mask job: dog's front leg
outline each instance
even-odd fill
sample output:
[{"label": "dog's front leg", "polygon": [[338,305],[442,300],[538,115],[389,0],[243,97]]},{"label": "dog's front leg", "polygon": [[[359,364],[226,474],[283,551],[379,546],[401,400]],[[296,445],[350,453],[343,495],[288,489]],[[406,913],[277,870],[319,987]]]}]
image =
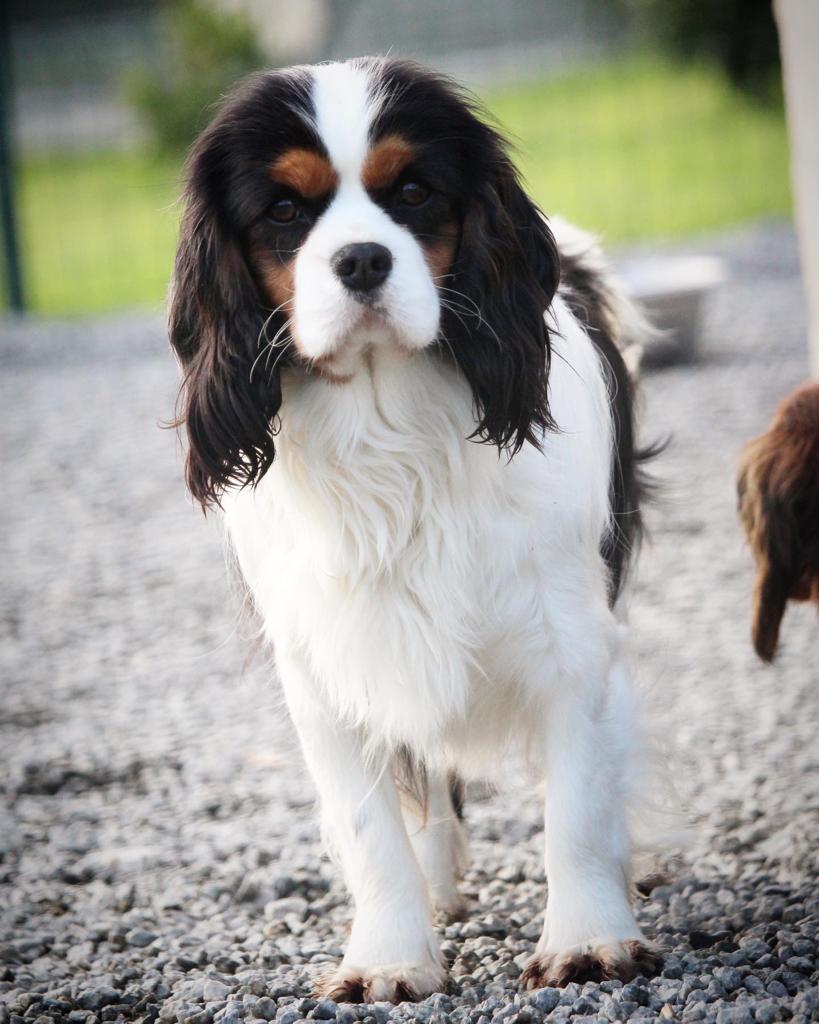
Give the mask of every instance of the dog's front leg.
[{"label": "dog's front leg", "polygon": [[307,764],[318,790],[325,840],[339,861],[355,906],[354,922],[342,965],[319,983],[320,993],[337,1001],[399,1001],[424,997],[442,987],[444,974],[438,943],[433,931],[426,885],[408,837],[388,759],[376,764],[364,755],[360,732],[342,725],[318,694],[308,672],[297,660],[279,658],[279,669],[291,715],[299,735]]},{"label": "dog's front leg", "polygon": [[531,987],[616,978],[628,979],[639,973],[655,974],[659,958],[654,949],[645,941],[632,911],[630,887],[630,846],[625,807],[628,761],[632,755],[631,680],[624,663],[618,659],[603,676],[607,684],[602,688],[591,686],[589,678],[570,681],[549,703],[545,726],[546,793],[545,816],[545,862],[548,887],[548,901],[543,931],[536,952],[525,969],[523,982]]}]

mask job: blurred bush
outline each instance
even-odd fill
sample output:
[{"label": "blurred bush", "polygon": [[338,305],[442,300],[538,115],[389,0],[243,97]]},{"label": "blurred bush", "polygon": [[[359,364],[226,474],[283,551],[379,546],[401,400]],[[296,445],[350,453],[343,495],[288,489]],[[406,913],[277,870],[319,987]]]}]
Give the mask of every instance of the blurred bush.
[{"label": "blurred bush", "polygon": [[133,70],[126,78],[126,93],[160,151],[167,154],[175,154],[186,149],[212,116],[214,104],[245,75],[266,65],[269,61],[256,41],[256,34],[250,22],[242,13],[218,10],[204,0],[174,0],[163,16],[164,22],[162,36],[167,41],[167,48],[160,58],[158,68]]},{"label": "blurred bush", "polygon": [[768,96],[778,97],[781,85],[778,37],[771,0],[617,0],[635,15],[638,22],[670,52],[685,58],[704,58],[716,62],[734,85],[761,98]]}]

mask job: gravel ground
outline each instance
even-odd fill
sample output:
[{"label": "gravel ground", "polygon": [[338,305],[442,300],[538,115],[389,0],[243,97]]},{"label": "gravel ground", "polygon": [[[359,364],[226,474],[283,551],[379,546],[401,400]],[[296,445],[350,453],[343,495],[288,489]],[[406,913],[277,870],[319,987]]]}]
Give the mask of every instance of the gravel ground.
[{"label": "gravel ground", "polygon": [[539,805],[535,794],[472,794],[466,808],[475,862],[464,883],[470,916],[444,930],[444,951],[452,963],[452,988],[419,1004],[346,1006],[309,998],[316,970],[341,955],[349,914],[343,891],[319,846],[309,782],[298,767],[265,664],[245,665],[248,648],[231,603],[217,527],[185,503],[176,437],[156,426],[172,409],[176,378],[157,317],[69,325],[7,324],[1,349],[5,500],[0,507],[3,564],[0,735],[3,762],[0,819],[0,1024],[115,1021],[245,1024],[260,1020],[491,1021],[682,1019],[737,1023],[817,1019],[817,852],[819,841],[817,766],[817,619],[811,608],[788,612],[780,661],[768,670],[755,663],[747,637],[752,569],[735,521],[732,473],[741,443],[765,425],[777,400],[805,376],[804,319],[794,238],[789,228],[770,226],[705,240],[699,248],[726,258],[733,278],[708,301],[701,362],[646,377],[646,434],[674,433],[674,443],[657,468],[666,490],[650,516],[653,540],[644,550],[632,609],[641,676],[658,691],[666,734],[677,750],[676,778],[695,823],[693,845],[639,909],[640,922],[667,952],[662,977],[520,993],[516,980],[539,932],[543,894]]}]

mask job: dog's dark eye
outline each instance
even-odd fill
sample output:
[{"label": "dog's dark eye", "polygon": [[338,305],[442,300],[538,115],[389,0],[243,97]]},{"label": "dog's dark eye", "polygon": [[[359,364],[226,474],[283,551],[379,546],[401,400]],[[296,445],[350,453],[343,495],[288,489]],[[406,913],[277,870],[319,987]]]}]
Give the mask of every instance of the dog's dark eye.
[{"label": "dog's dark eye", "polygon": [[282,199],[275,203],[270,209],[270,218],[277,223],[284,224],[292,223],[297,217],[299,213],[299,208],[293,200],[289,199]]},{"label": "dog's dark eye", "polygon": [[430,189],[421,183],[412,181],[404,183],[400,190],[400,199],[405,205],[412,206],[419,206],[425,202],[429,197],[430,193]]}]

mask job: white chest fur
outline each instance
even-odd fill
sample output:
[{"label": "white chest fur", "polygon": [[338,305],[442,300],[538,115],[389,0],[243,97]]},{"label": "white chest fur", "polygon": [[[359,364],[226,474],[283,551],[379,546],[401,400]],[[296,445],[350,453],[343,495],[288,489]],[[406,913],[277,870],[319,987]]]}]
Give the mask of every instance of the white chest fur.
[{"label": "white chest fur", "polygon": [[464,735],[513,718],[499,713],[498,703],[531,684],[530,648],[540,656],[563,590],[583,585],[605,602],[605,582],[597,550],[606,523],[610,429],[605,387],[592,345],[563,307],[559,306],[562,358],[554,358],[550,398],[561,431],[546,438],[542,452],[528,445],[511,462],[491,447],[465,440],[473,428],[472,398],[465,383],[434,354],[419,353],[408,359],[389,349],[378,350],[350,383],[341,386],[305,377],[287,379],[276,463],[255,490],[231,494],[225,504],[227,526],[242,570],[275,649],[302,657],[337,716],[369,727],[382,741],[407,744],[421,752],[462,745]]}]

